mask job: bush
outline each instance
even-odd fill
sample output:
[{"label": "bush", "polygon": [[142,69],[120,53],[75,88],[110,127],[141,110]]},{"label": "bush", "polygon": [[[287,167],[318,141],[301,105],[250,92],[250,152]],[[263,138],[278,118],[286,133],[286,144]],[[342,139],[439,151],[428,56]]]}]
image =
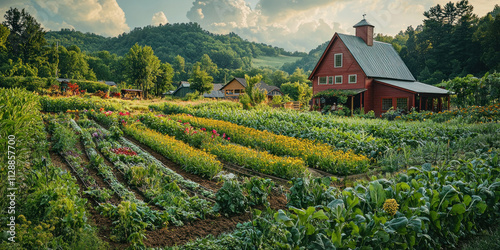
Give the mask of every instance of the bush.
[{"label": "bush", "polygon": [[80,89],[85,90],[90,93],[94,93],[100,91],[107,92],[110,88],[110,86],[104,83],[100,82],[83,80],[72,80],[72,82],[76,82],[80,87]]},{"label": "bush", "polygon": [[58,81],[53,78],[28,77],[15,76],[13,77],[0,77],[0,87],[7,88],[23,88],[29,91],[41,92],[45,89],[49,88],[50,86],[55,84],[59,85]]},{"label": "bush", "polygon": [[186,101],[190,101],[202,99],[203,98],[198,91],[197,91],[190,93],[186,94],[186,95],[182,100]]},{"label": "bush", "polygon": [[213,208],[215,212],[221,212],[226,215],[243,213],[248,207],[248,202],[247,198],[243,194],[242,189],[238,181],[233,179],[234,180],[226,180],[223,186],[216,194],[216,204]]},{"label": "bush", "polygon": [[93,97],[93,98],[72,97],[60,98],[53,98],[44,96],[40,98],[40,103],[42,107],[42,111],[49,112],[65,112],[68,110],[89,110],[93,109],[98,110],[102,108],[105,110],[110,110],[115,111],[124,109],[121,103],[104,100],[100,98]]}]

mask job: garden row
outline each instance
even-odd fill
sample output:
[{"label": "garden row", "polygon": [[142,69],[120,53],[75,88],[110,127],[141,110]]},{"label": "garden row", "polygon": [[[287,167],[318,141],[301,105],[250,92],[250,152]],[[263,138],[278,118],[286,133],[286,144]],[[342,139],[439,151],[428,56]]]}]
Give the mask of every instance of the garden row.
[{"label": "garden row", "polygon": [[11,222],[16,225],[14,231],[7,222],[0,224],[0,230],[7,233],[9,237],[13,237],[11,241],[3,237],[0,243],[0,249],[35,249],[62,248],[66,249],[81,248],[101,248],[106,245],[97,237],[96,228],[88,224],[88,213],[85,208],[86,200],[79,196],[79,187],[71,174],[54,165],[49,157],[49,145],[47,141],[47,134],[40,112],[39,96],[27,91],[15,89],[0,89],[0,133],[0,143],[3,152],[11,151],[12,153],[2,155],[2,162],[13,164],[3,166],[0,175],[3,180],[7,180],[7,175],[10,170],[15,175],[13,186],[5,185],[0,185],[0,206],[6,208],[12,205],[7,192],[8,187],[16,188],[15,193],[15,208],[9,217],[16,220]]},{"label": "garden row", "polygon": [[[81,129],[74,121],[69,120],[68,116],[62,116],[62,118],[56,118],[49,120],[54,134],[55,149],[65,157],[70,155],[81,159],[80,152],[74,150],[76,144],[79,140],[77,133],[81,135],[81,138],[85,147],[85,151],[90,161],[90,168],[96,169],[98,173],[108,184],[112,188],[110,189],[120,197],[121,201],[117,206],[108,202],[110,196],[107,197],[97,189],[91,189],[90,192],[97,193],[98,198],[106,200],[96,208],[103,215],[111,219],[114,225],[112,229],[111,240],[119,242],[127,242],[133,247],[139,247],[144,246],[143,240],[146,229],[150,230],[165,227],[169,221],[175,220],[175,215],[171,215],[167,212],[154,210],[141,200],[137,199],[136,195],[117,179],[112,167],[105,163],[103,157],[99,154],[90,129]],[[73,162],[79,162],[75,158]]]},{"label": "garden row", "polygon": [[234,105],[228,105],[224,103],[184,106],[168,103],[158,106],[149,106],[153,109],[160,110],[166,114],[177,113],[187,113],[195,116],[231,122],[240,125],[277,134],[300,138],[307,138],[327,143],[339,149],[348,150],[352,149],[356,153],[373,157],[384,170],[395,171],[401,168],[427,163],[441,164],[454,158],[462,158],[474,156],[478,153],[500,148],[500,123],[474,124],[463,124],[447,123],[390,121],[379,119],[339,118],[334,116],[323,115],[313,112],[300,112],[285,110],[270,109],[260,110],[244,110]]},{"label": "garden row", "polygon": [[[379,150],[387,145],[398,146],[406,144],[414,146],[430,141],[445,141],[474,136],[479,133],[486,132],[496,125],[484,126],[457,124],[411,123],[392,122],[380,119],[373,120],[350,118],[342,118],[325,115],[315,112],[300,112],[289,110],[270,109],[266,110],[244,110],[231,107],[224,107],[212,108],[206,105],[198,107],[181,106],[169,103],[161,105],[151,105],[150,108],[161,111],[167,114],[174,113],[182,113],[191,114],[195,116],[222,120],[261,130],[266,130],[276,133],[295,137],[319,140],[340,148],[355,148],[368,154],[368,150]],[[358,143],[368,145],[354,146]]]},{"label": "garden row", "polygon": [[[133,118],[122,113],[104,112],[88,112],[89,116],[107,125],[117,124],[119,118],[124,132],[175,162],[181,165],[187,171],[210,179],[220,172],[222,165],[216,158],[216,156],[226,161],[263,173],[283,178],[304,177],[307,171],[303,160],[293,157],[281,157],[273,155],[265,151],[257,150],[235,144],[230,142],[231,138],[214,130],[197,129],[187,124],[161,117],[156,117],[151,114],[141,115]],[[145,128],[144,125],[150,128]]]},{"label": "garden row", "polygon": [[494,222],[500,214],[500,161],[497,153],[486,153],[477,158],[466,161],[453,161],[439,169],[428,164],[408,169],[407,173],[399,175],[391,179],[380,179],[358,184],[351,188],[340,190],[330,186],[330,179],[295,179],[288,195],[288,211],[253,210],[253,219],[237,228],[234,232],[216,237],[211,236],[197,240],[173,249],[272,249],[280,248],[289,249],[370,249],[374,248],[401,249],[436,249],[457,247],[458,240],[481,232],[482,226]]},{"label": "garden row", "polygon": [[[194,117],[189,115],[173,115],[168,119],[177,120],[183,123],[187,123],[197,127],[217,131],[231,137],[233,142],[245,146],[264,150],[279,156],[292,156],[300,158],[310,167],[321,169],[334,174],[351,174],[362,173],[366,171],[370,165],[368,157],[354,154],[351,150],[345,151],[337,150],[326,144],[305,139],[299,139],[287,136],[279,135],[266,131],[257,130],[228,122],[211,119]],[[149,117],[145,115],[141,117]]]}]

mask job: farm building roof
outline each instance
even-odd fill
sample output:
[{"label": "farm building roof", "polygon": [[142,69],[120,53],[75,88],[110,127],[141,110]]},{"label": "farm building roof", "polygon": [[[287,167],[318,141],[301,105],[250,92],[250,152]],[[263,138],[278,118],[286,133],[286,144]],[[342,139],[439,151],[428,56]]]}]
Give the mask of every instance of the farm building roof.
[{"label": "farm building roof", "polygon": [[406,81],[387,79],[380,79],[376,78],[375,81],[382,83],[388,84],[388,85],[404,89],[412,92],[426,94],[450,94],[450,91],[431,85],[423,83],[416,81]]},{"label": "farm building roof", "polygon": [[374,41],[373,46],[369,46],[364,42],[362,38],[355,36],[342,34],[338,34],[339,37],[344,43],[362,69],[368,77],[415,81],[415,79],[412,74],[391,44],[382,42]]},{"label": "farm building roof", "polygon": [[190,88],[190,84],[189,82],[181,81],[178,87],[172,94],[173,95],[175,95],[180,89],[185,88]]},{"label": "farm building roof", "polygon": [[[261,80],[259,88],[261,90],[265,90],[269,93],[275,90],[277,90],[281,92],[280,88],[276,86],[266,84],[263,80],[262,82]],[[222,89],[234,80],[238,81],[242,86],[246,88],[247,87],[247,83],[245,78],[234,78],[234,79],[230,81],[225,85],[220,89]]]},{"label": "farm building roof", "polygon": [[109,86],[116,86],[117,84],[113,81],[100,81],[108,85]]},{"label": "farm building roof", "polygon": [[213,86],[214,85],[213,89],[210,93],[202,95],[206,98],[224,98],[225,96],[224,92],[220,90],[223,86],[223,84],[218,84],[220,83],[215,84],[214,82]]},{"label": "farm building roof", "polygon": [[362,20],[353,26],[354,27],[366,26],[370,26],[374,27],[374,25],[370,24],[366,19],[362,19]]}]

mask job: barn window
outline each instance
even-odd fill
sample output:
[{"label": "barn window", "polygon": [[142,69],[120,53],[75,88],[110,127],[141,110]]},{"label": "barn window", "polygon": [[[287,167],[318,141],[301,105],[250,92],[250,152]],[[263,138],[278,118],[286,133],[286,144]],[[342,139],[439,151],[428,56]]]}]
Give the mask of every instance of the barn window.
[{"label": "barn window", "polygon": [[335,76],[335,84],[342,84],[343,78],[342,80],[342,75],[338,76]]},{"label": "barn window", "polygon": [[333,76],[329,76],[328,79],[328,84],[333,84]]},{"label": "barn window", "polygon": [[357,75],[355,74],[351,75],[349,75],[349,79],[348,82],[351,83],[357,83]]},{"label": "barn window", "polygon": [[408,110],[408,98],[397,98],[396,102],[396,106],[398,109],[407,110]]},{"label": "barn window", "polygon": [[382,101],[382,110],[389,110],[392,106],[393,108],[392,98],[383,98]]},{"label": "barn window", "polygon": [[343,54],[341,53],[337,53],[339,54],[334,54],[334,66],[335,68],[339,68],[342,67],[342,60]]},{"label": "barn window", "polygon": [[317,84],[322,85],[328,84],[327,83],[327,77],[319,77],[319,83]]}]

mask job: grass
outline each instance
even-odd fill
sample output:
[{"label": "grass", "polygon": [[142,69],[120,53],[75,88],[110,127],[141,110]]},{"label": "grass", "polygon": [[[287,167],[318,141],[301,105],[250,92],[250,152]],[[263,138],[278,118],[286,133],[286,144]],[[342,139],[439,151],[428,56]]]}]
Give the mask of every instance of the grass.
[{"label": "grass", "polygon": [[303,57],[289,56],[280,55],[276,57],[268,56],[260,56],[256,58],[252,58],[252,67],[257,67],[255,68],[264,67],[269,67],[278,69],[286,63],[292,63],[302,58]]}]

